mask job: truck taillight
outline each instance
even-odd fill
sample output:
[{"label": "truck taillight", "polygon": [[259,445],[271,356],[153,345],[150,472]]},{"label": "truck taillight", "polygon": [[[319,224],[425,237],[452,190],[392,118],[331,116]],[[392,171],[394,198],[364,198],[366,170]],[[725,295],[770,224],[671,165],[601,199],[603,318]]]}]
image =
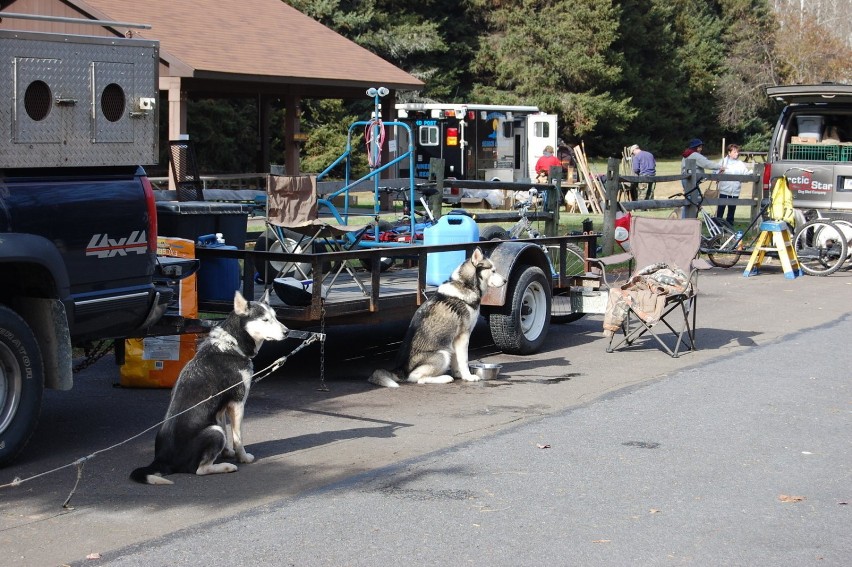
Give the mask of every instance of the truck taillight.
[{"label": "truck taillight", "polygon": [[147,176],[142,175],[141,179],[147,206],[148,218],[147,235],[148,251],[154,253],[157,251],[157,239],[158,235],[156,202],[152,186]]},{"label": "truck taillight", "polygon": [[447,128],[446,135],[446,146],[457,146],[459,142],[458,139],[458,132],[459,132],[458,128]]}]

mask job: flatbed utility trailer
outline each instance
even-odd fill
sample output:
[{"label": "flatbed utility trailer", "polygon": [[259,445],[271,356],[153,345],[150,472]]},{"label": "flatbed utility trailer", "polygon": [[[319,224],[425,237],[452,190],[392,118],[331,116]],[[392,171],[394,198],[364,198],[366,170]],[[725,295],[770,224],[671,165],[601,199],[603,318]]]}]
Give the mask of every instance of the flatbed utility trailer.
[{"label": "flatbed utility trailer", "polygon": [[[512,354],[529,354],[535,352],[545,340],[551,320],[552,297],[571,295],[575,310],[558,318],[562,323],[582,316],[582,290],[597,287],[597,278],[588,273],[573,275],[553,272],[552,264],[542,246],[548,246],[564,259],[569,243],[586,251],[586,258],[596,250],[596,234],[507,241],[489,241],[433,245],[420,245],[394,248],[394,254],[416,259],[416,266],[381,272],[378,261],[366,262],[373,269],[355,273],[362,279],[366,295],[344,270],[322,300],[322,266],[344,261],[357,262],[388,254],[384,249],[361,249],[348,251],[301,254],[219,248],[197,248],[196,252],[201,261],[226,258],[240,260],[242,275],[242,291],[246,297],[260,298],[264,286],[254,283],[255,265],[271,261],[285,263],[294,262],[311,264],[314,277],[310,304],[302,306],[287,305],[272,292],[271,302],[280,321],[292,329],[328,328],[338,325],[408,321],[416,310],[438,287],[426,285],[426,270],[429,254],[464,249],[467,257],[479,245],[495,264],[497,271],[508,279],[507,286],[489,291],[483,299],[481,312],[489,321],[495,343],[504,352]],[[232,301],[208,301],[199,302],[199,312],[213,314],[226,314],[232,309]]]}]

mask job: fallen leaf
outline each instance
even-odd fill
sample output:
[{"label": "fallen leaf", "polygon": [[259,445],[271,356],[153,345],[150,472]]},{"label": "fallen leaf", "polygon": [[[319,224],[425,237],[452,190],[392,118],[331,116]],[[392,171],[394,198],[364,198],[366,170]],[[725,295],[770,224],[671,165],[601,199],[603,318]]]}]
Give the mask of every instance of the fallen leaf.
[{"label": "fallen leaf", "polygon": [[547,444],[536,444],[537,448],[542,449],[552,448],[551,447],[551,445]]},{"label": "fallen leaf", "polygon": [[609,543],[613,540],[603,539],[599,539],[601,540],[593,540],[592,543]]},{"label": "fallen leaf", "polygon": [[91,553],[86,556],[87,561],[88,560],[96,560],[101,559],[101,554],[99,553]]},{"label": "fallen leaf", "polygon": [[799,502],[805,500],[805,496],[794,496],[782,494],[778,496],[780,501],[786,503]]},{"label": "fallen leaf", "polygon": [[661,512],[661,510],[657,509],[650,509],[649,512],[651,514],[656,514]]}]

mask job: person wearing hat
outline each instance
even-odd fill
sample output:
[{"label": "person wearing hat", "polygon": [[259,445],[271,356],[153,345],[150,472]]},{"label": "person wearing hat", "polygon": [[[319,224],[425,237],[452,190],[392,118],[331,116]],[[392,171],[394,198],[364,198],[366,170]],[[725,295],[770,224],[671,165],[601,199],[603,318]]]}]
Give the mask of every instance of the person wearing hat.
[{"label": "person wearing hat", "polygon": [[[636,143],[628,148],[628,154],[630,155],[631,167],[635,175],[640,176],[656,176],[656,162],[653,154],[648,151],[641,149]],[[654,192],[655,182],[645,182],[646,187],[645,200],[651,199]],[[638,195],[639,183],[632,183],[630,190],[631,200],[638,200]]]},{"label": "person wearing hat", "polygon": [[[712,161],[702,154],[704,144],[702,140],[695,138],[688,143],[687,148],[683,151],[682,156],[681,170],[682,174],[686,174],[686,166],[688,158],[694,160],[699,174],[699,180],[706,169],[714,170],[718,170],[722,167],[720,163]],[[686,193],[694,188],[689,186],[689,178],[682,179],[682,185]]]},{"label": "person wearing hat", "polygon": [[554,147],[548,144],[543,150],[543,154],[537,161],[535,165],[536,179],[538,183],[546,183],[550,175],[550,167],[562,167],[562,163],[560,159],[554,155]]}]

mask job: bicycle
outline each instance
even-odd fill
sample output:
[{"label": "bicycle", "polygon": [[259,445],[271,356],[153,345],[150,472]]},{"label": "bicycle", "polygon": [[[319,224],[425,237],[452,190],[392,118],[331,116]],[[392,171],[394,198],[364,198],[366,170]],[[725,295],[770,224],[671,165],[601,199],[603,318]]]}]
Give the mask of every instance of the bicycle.
[{"label": "bicycle", "polygon": [[[703,196],[698,185],[683,196],[688,198],[689,193],[697,191],[699,195],[697,206],[706,232],[702,234],[701,252],[707,254],[710,262],[717,267],[730,268],[738,262],[743,254],[750,253],[760,233],[755,228],[766,219],[767,210],[772,209],[770,217],[783,219],[790,224],[794,224],[795,211],[792,207],[792,197],[788,190],[789,173],[796,170],[811,173],[813,171],[798,167],[789,167],[774,183],[770,198],[753,218],[745,230],[735,230],[726,220],[709,215],[702,207]],[[803,238],[799,245],[804,257],[800,259],[800,264],[804,272],[814,275],[828,275],[822,272],[839,262],[840,254],[830,246],[820,250],[819,240]],[[825,241],[839,247],[840,243],[834,244],[839,238],[827,238],[832,235],[843,234],[837,227],[821,232]],[[747,245],[745,240],[749,234],[753,235]],[[817,242],[817,247],[810,246],[813,242]],[[832,272],[838,269],[840,265],[836,265]]]},{"label": "bicycle", "polygon": [[[424,239],[424,229],[437,223],[427,199],[438,192],[434,187],[423,187],[417,188],[421,209],[412,206],[409,197],[409,189],[404,187],[379,187],[378,190],[391,196],[392,202],[402,201],[403,205],[402,215],[392,221],[377,219],[373,227],[367,230],[361,241],[368,241],[390,243],[415,243]],[[396,260],[394,256],[381,256],[380,261],[380,271],[384,272],[391,268]],[[371,270],[373,262],[369,259],[363,259],[359,261],[366,270]],[[412,214],[415,220],[412,224]],[[412,235],[412,225],[415,229]]]},{"label": "bicycle", "polygon": [[[519,212],[519,218],[508,230],[497,225],[489,225],[480,231],[480,240],[512,240],[526,238],[537,239],[546,237],[536,229],[528,215],[531,208],[535,208],[538,196],[536,188],[530,188],[527,199],[519,202],[514,206]],[[572,322],[582,317],[585,313],[575,313],[571,305],[569,290],[565,289],[552,297],[551,306],[551,323],[559,324]],[[570,277],[585,273],[585,254],[579,247],[567,242],[565,258],[565,275]],[[558,276],[560,265],[560,246],[549,246],[543,244],[542,247],[550,264],[552,278]]]},{"label": "bicycle", "polygon": [[[378,187],[379,192],[391,195],[392,202],[402,201],[403,205],[402,215],[393,221],[378,220],[376,224],[378,231],[368,231],[368,238],[384,242],[410,242],[423,239],[423,230],[436,222],[430,206],[427,199],[438,192],[435,187],[420,187],[416,189],[422,209],[418,209],[409,202],[409,189],[397,187]],[[411,234],[412,214],[414,218],[414,235]]]},{"label": "bicycle", "polygon": [[[710,215],[703,207],[704,196],[699,186],[697,186],[685,194],[681,193],[673,194],[671,198],[680,197],[688,198],[689,194],[697,191],[699,195],[697,205],[698,213],[702,221],[702,229],[700,251],[708,256],[709,261],[716,267],[727,268],[733,267],[740,259],[744,251],[743,238],[757,223],[754,218],[745,231],[737,231],[726,219]],[[756,219],[760,218],[759,214]]]},{"label": "bicycle", "polygon": [[821,211],[813,211],[817,216],[797,228],[793,240],[793,244],[800,267],[807,274],[815,276],[827,276],[837,271],[852,255],[852,247],[848,244],[852,238],[852,222],[842,219],[834,219],[823,217]]}]

